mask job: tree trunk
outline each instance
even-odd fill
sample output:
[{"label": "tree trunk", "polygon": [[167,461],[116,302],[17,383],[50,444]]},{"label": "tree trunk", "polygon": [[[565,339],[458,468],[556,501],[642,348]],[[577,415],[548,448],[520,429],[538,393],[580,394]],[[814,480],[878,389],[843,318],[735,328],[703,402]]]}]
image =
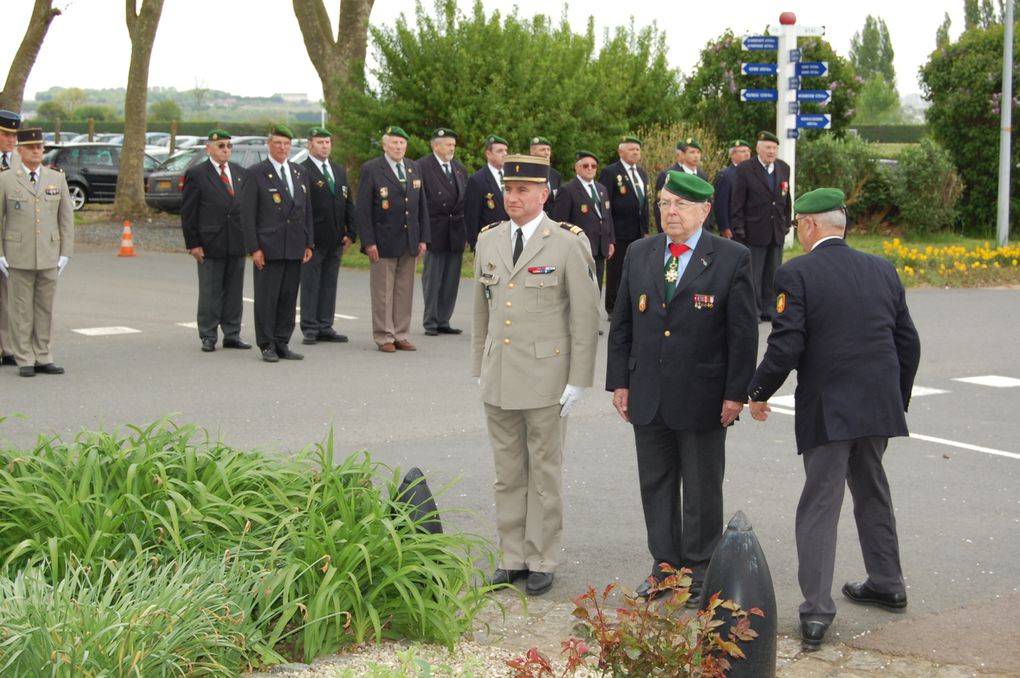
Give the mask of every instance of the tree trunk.
[{"label": "tree trunk", "polygon": [[136,10],[137,0],[125,0],[126,10],[126,22],[132,46],[125,100],[124,138],[121,154],[114,207],[114,218],[119,219],[135,218],[145,213],[143,162],[147,116],[147,90],[150,59],[156,31],[158,27],[164,0],[141,0],[141,8]]},{"label": "tree trunk", "polygon": [[[27,30],[11,64],[3,90],[0,94],[0,108],[20,112],[23,101],[25,85],[37,57],[46,34],[53,19],[61,14],[61,10],[52,7],[52,0],[36,0]],[[9,27],[5,27],[5,33],[9,33]]]},{"label": "tree trunk", "polygon": [[342,109],[340,98],[343,88],[351,82],[351,78],[364,63],[367,47],[369,18],[375,0],[341,0],[336,39],[334,39],[329,18],[324,6],[324,0],[293,0],[294,11],[302,33],[308,55],[320,78],[322,84],[326,108],[332,113],[331,118],[336,120]]}]

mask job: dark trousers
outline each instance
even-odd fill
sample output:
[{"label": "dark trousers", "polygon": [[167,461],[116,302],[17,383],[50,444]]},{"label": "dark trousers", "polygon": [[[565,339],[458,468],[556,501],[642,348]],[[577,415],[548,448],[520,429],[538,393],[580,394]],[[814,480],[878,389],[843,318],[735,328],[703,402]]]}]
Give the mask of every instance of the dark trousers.
[{"label": "dark trousers", "polygon": [[254,267],[253,275],[256,342],[260,349],[288,344],[295,326],[296,307],[302,262],[298,260],[268,260],[261,271]]},{"label": "dark trousers", "polygon": [[596,269],[595,268],[596,279],[600,293],[603,286],[603,280],[606,263],[606,258],[600,255],[594,258]]},{"label": "dark trousers", "polygon": [[776,295],[774,285],[774,279],[776,271],[782,262],[783,244],[777,244],[773,243],[766,246],[748,246],[751,255],[752,269],[752,280],[754,287],[758,316],[771,319],[774,314],[776,302]]},{"label": "dark trousers", "polygon": [[616,242],[614,255],[609,259],[606,265],[605,298],[605,308],[607,312],[611,316],[622,275],[624,258],[628,247],[635,241],[629,240],[617,240]]},{"label": "dark trousers", "polygon": [[439,252],[427,251],[425,255],[421,280],[424,300],[423,326],[427,331],[450,327],[449,322],[455,307],[459,286],[463,252]]},{"label": "dark trousers", "polygon": [[864,563],[870,586],[881,593],[899,593],[905,591],[899,554],[897,533],[890,490],[881,460],[887,445],[887,438],[871,437],[824,444],[802,453],[806,476],[796,515],[796,538],[799,568],[798,577],[804,600],[800,607],[800,619],[830,623],[837,612],[831,594],[836,548],[837,527],[844,496],[844,487],[849,487],[854,505],[854,513]]},{"label": "dark trousers", "polygon": [[243,307],[243,287],[245,258],[243,255],[220,258],[205,258],[202,263],[197,264],[199,287],[197,318],[198,331],[201,339],[217,340],[217,329],[221,328],[225,340],[234,340],[239,339]]},{"label": "dark trousers", "polygon": [[332,248],[314,249],[311,259],[301,266],[300,287],[300,327],[303,334],[312,337],[322,334],[330,334],[333,330],[336,305],[338,276],[342,255],[342,246],[338,244]]},{"label": "dark trousers", "polygon": [[686,567],[693,569],[692,579],[702,581],[711,556],[722,534],[723,520],[723,496],[722,487],[725,465],[725,428],[700,432],[676,431],[665,425],[660,412],[648,425],[634,425],[640,489],[650,552],[656,565],[665,562],[677,568]]}]

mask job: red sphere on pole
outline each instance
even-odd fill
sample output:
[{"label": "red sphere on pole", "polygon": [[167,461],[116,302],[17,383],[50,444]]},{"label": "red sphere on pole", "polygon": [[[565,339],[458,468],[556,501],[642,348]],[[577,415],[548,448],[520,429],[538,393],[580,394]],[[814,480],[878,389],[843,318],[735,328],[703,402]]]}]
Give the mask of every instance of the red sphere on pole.
[{"label": "red sphere on pole", "polygon": [[796,25],[796,15],[792,12],[783,12],[780,16],[780,25]]}]

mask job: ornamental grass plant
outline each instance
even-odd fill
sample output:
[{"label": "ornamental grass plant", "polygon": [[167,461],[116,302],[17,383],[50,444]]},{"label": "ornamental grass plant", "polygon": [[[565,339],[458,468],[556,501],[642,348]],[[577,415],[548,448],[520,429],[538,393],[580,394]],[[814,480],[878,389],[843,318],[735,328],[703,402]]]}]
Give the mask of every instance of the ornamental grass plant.
[{"label": "ornamental grass plant", "polygon": [[[332,436],[290,458],[234,449],[193,428],[162,420],[145,427],[131,427],[112,433],[82,431],[70,444],[41,437],[33,450],[0,450],[0,675],[41,675],[58,666],[56,656],[76,656],[63,643],[73,635],[81,648],[146,648],[149,634],[165,635],[152,620],[178,618],[178,624],[213,624],[206,610],[216,610],[215,600],[188,606],[194,620],[169,603],[189,597],[180,587],[221,581],[223,596],[235,596],[229,609],[243,611],[244,622],[233,631],[229,652],[217,632],[196,632],[184,666],[172,651],[162,652],[163,664],[139,673],[104,651],[88,650],[95,663],[95,675],[235,675],[240,669],[290,658],[310,659],[353,643],[384,638],[408,638],[453,645],[488,601],[477,564],[494,565],[491,544],[474,534],[426,534],[397,495],[400,470],[389,471],[363,453],[335,461]],[[121,622],[84,614],[76,620],[74,606],[88,609],[82,601],[109,601]],[[9,671],[30,661],[50,662],[18,674]],[[52,599],[53,605],[26,606],[29,591],[38,600]],[[49,655],[40,649],[44,636],[53,642]],[[147,606],[143,590],[154,596]],[[52,675],[90,675],[59,671]]]}]

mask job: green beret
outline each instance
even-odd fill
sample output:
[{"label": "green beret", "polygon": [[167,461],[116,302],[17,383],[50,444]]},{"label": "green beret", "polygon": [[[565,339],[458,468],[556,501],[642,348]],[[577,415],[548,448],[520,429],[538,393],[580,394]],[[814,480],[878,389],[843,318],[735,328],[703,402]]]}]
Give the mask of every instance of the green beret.
[{"label": "green beret", "polygon": [[575,154],[576,160],[580,160],[586,157],[590,157],[594,159],[598,164],[599,160],[597,155],[590,151],[586,150],[578,150]]},{"label": "green beret", "polygon": [[531,146],[538,145],[546,145],[551,147],[552,145],[550,141],[544,137],[536,136],[531,139],[530,144]]},{"label": "green beret", "polygon": [[667,174],[667,179],[663,188],[671,193],[695,202],[706,202],[712,197],[714,190],[712,185],[696,175],[678,171],[670,170]]},{"label": "green beret", "polygon": [[438,138],[451,138],[457,141],[458,135],[454,131],[448,128],[437,128],[432,132],[431,139],[434,140]]},{"label": "green beret", "polygon": [[17,131],[22,121],[20,114],[7,110],[0,110],[0,131],[13,132],[17,132]]},{"label": "green beret", "polygon": [[385,135],[390,136],[395,136],[400,137],[406,140],[409,140],[409,135],[401,127],[397,126],[387,126],[384,132]]},{"label": "green beret", "polygon": [[42,144],[44,143],[42,128],[20,128],[17,132],[17,142],[19,146],[25,145]]},{"label": "green beret", "polygon": [[620,143],[634,143],[640,146],[641,142],[636,136],[629,135],[621,137]]},{"label": "green beret", "polygon": [[757,141],[770,141],[779,144],[780,142],[779,138],[774,134],[770,132],[766,131],[760,131],[757,135]]},{"label": "green beret", "polygon": [[693,138],[689,137],[678,141],[676,148],[678,150],[685,151],[688,147],[692,147],[697,149],[701,152],[702,148],[697,140]]},{"label": "green beret", "polygon": [[743,147],[751,148],[753,144],[743,139],[739,138],[731,141],[729,145],[730,149],[736,148]]},{"label": "green beret", "polygon": [[544,184],[548,181],[549,173],[549,161],[543,157],[527,155],[507,155],[504,161],[503,172],[504,182],[519,181]]},{"label": "green beret", "polygon": [[229,132],[220,128],[211,130],[208,134],[207,139],[211,141],[226,140],[230,140],[231,136]]},{"label": "green beret", "polygon": [[800,196],[794,203],[794,211],[798,214],[817,214],[845,208],[845,196],[842,190],[835,188],[818,188]]},{"label": "green beret", "polygon": [[313,126],[308,133],[308,138],[331,138],[332,136],[330,131],[324,127],[320,126]]},{"label": "green beret", "polygon": [[509,147],[508,141],[503,138],[497,135],[491,134],[486,137],[485,144],[487,147],[496,144],[501,144]]},{"label": "green beret", "polygon": [[289,126],[282,124],[274,124],[269,131],[269,136],[281,136],[290,139],[294,139],[294,134]]}]

